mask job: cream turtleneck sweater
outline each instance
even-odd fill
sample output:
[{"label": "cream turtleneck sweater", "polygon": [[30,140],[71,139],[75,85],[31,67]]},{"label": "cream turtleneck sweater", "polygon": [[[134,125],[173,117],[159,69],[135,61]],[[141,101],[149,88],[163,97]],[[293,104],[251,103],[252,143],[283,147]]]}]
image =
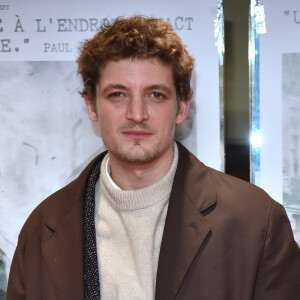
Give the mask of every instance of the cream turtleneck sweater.
[{"label": "cream turtleneck sweater", "polygon": [[146,300],[154,299],[157,268],[161,242],[167,211],[169,199],[178,160],[178,151],[177,146],[174,142],[174,156],[172,164],[166,175],[160,180],[154,184],[145,188],[131,191],[124,191],[119,189],[113,182],[107,170],[109,159],[109,155],[106,155],[101,165],[100,179],[96,185],[96,204],[95,221],[101,294],[101,299],[106,300],[119,300],[123,299]]}]

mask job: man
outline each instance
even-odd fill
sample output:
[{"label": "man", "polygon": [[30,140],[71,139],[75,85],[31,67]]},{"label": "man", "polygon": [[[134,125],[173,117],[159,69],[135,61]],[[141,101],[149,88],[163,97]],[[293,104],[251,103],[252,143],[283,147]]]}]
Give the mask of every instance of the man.
[{"label": "man", "polygon": [[183,122],[188,112],[191,93],[189,83],[194,62],[180,40],[166,21],[137,16],[126,19],[118,19],[111,25],[106,23],[96,35],[82,45],[78,63],[84,86],[82,94],[91,120],[99,123],[102,139],[108,150],[92,161],[77,179],[48,198],[37,207],[26,222],[19,236],[19,241],[12,264],[7,295],[7,299],[101,299],[126,299],[156,299],[160,300],[179,299],[300,299],[300,250],[293,238],[289,221],[282,206],[257,187],[206,167],[182,146],[173,141],[175,125]]}]

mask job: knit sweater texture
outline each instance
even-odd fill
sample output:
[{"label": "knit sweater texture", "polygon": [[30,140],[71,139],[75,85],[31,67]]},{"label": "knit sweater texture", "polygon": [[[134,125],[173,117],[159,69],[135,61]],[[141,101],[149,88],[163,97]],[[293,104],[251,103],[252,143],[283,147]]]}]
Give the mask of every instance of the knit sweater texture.
[{"label": "knit sweater texture", "polygon": [[108,171],[109,165],[109,154],[106,155],[101,166],[100,178],[96,185],[95,197],[96,205],[95,218],[96,234],[99,270],[101,298],[105,300],[112,299],[132,299],[136,300],[141,299],[155,299],[155,287],[157,270],[160,248],[172,185],[177,166],[178,158],[178,151],[177,146],[174,142],[174,156],[172,164],[166,175],[159,181],[147,187],[138,190],[126,191],[120,189],[113,183]]}]

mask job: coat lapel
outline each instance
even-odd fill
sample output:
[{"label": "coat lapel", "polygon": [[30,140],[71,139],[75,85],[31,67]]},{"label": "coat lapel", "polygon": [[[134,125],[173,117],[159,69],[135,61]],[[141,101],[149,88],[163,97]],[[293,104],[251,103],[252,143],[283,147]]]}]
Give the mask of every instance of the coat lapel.
[{"label": "coat lapel", "polygon": [[83,299],[83,274],[82,251],[82,206],[79,202],[72,210],[63,223],[53,232],[53,236],[45,243],[42,246],[42,250],[51,281],[58,299]]},{"label": "coat lapel", "polygon": [[83,285],[83,244],[82,235],[83,227],[82,223],[83,217],[83,202],[87,180],[90,173],[95,164],[102,160],[106,153],[105,151],[103,154],[95,158],[85,169],[78,178],[63,189],[52,196],[57,198],[55,202],[59,204],[55,207],[51,207],[52,211],[48,212],[48,216],[45,221],[45,228],[49,237],[42,245],[42,251],[48,273],[57,298],[58,299],[68,299],[81,300],[84,298]]},{"label": "coat lapel", "polygon": [[181,284],[193,260],[211,229],[211,225],[205,219],[202,212],[211,206],[216,203],[216,197],[208,168],[198,161],[193,155],[189,153],[179,143],[179,158],[177,170],[174,180],[163,236],[161,247],[157,274],[156,287],[156,300],[174,299]]}]

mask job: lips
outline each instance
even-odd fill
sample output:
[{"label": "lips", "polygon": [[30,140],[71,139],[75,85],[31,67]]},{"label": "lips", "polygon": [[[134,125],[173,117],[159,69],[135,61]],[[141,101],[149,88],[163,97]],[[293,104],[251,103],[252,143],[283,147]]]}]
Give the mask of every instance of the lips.
[{"label": "lips", "polygon": [[152,135],[153,134],[147,131],[141,130],[126,130],[121,133],[124,135],[128,138],[135,140],[142,140]]}]

